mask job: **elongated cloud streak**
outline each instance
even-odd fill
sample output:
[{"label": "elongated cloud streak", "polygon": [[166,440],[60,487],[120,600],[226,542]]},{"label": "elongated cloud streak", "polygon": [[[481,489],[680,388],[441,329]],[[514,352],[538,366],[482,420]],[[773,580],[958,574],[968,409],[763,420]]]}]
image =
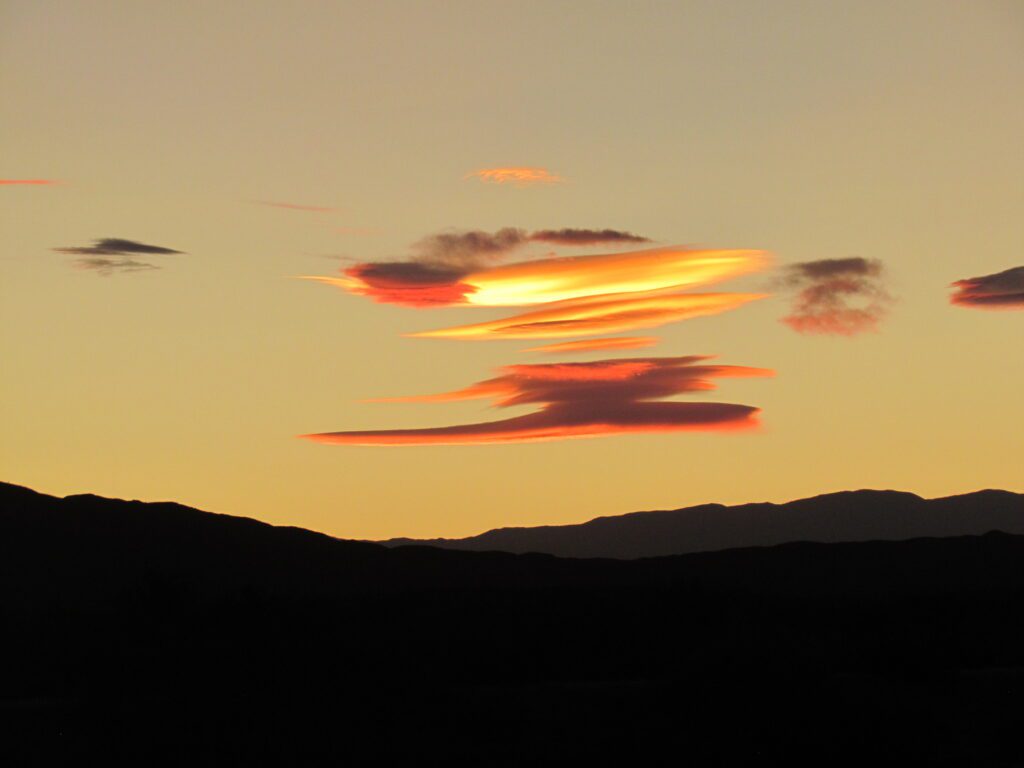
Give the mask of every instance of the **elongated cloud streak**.
[{"label": "elongated cloud streak", "polygon": [[332,207],[316,206],[290,203],[286,202],[257,200],[253,202],[260,205],[282,209],[289,210],[319,213],[337,212],[342,209]]},{"label": "elongated cloud streak", "polygon": [[655,337],[645,336],[643,337],[624,337],[602,338],[550,344],[523,350],[527,352],[539,352],[548,354],[563,353],[576,353],[603,350],[622,349],[636,349],[652,347],[656,345],[659,340]]},{"label": "elongated cloud streak", "polygon": [[520,187],[555,184],[563,182],[563,178],[541,167],[498,167],[496,168],[484,168],[468,173],[464,178],[476,178],[483,182],[501,184],[509,184]]},{"label": "elongated cloud streak", "polygon": [[461,280],[475,289],[465,297],[466,303],[477,306],[526,306],[594,297],[607,294],[682,290],[717,282],[755,270],[761,266],[763,256],[760,252],[747,250],[691,250],[676,246],[629,252],[554,258],[510,264],[467,275]]},{"label": "elongated cloud streak", "polygon": [[92,246],[65,247],[53,248],[55,252],[75,255],[81,257],[73,261],[73,265],[80,269],[94,271],[102,275],[109,275],[115,272],[132,272],[159,269],[157,265],[140,261],[133,257],[138,254],[153,255],[178,255],[184,252],[172,249],[119,238],[103,238],[95,240]]},{"label": "elongated cloud streak", "polygon": [[540,230],[532,233],[530,237],[532,241],[571,246],[583,246],[620,243],[635,244],[651,242],[649,238],[637,235],[632,233],[609,229],[598,230],[566,228],[557,230]]},{"label": "elongated cloud streak", "polygon": [[412,402],[443,402],[484,398],[493,399],[498,407],[532,404],[542,405],[541,411],[498,421],[433,428],[336,432],[302,436],[322,443],[366,445],[478,444],[551,440],[638,432],[717,431],[748,429],[756,426],[757,407],[711,402],[658,402],[660,398],[686,393],[715,389],[713,378],[728,377],[772,376],[772,370],[732,366],[702,365],[706,357],[690,356],[669,358],[643,358],[573,363],[507,366],[500,376],[460,391],[394,400]]},{"label": "elongated cloud streak", "polygon": [[35,186],[60,184],[63,183],[57,180],[43,179],[0,179],[0,186],[7,185],[30,185]]},{"label": "elongated cloud streak", "polygon": [[476,340],[499,339],[540,339],[613,333],[655,327],[690,318],[716,314],[737,308],[751,301],[764,298],[763,294],[716,293],[712,294],[634,295],[602,296],[595,299],[560,302],[523,314],[482,323],[410,334],[414,337]]},{"label": "elongated cloud streak", "polygon": [[983,309],[1024,310],[1024,265],[989,275],[958,280],[951,285],[958,290],[949,298],[952,304],[960,306]]},{"label": "elongated cloud streak", "polygon": [[[311,277],[380,302],[414,306],[461,305],[486,306],[527,306],[620,293],[679,291],[732,278],[761,268],[765,260],[763,252],[747,250],[694,250],[675,246],[620,253],[547,258],[467,271],[463,265],[468,261],[479,260],[478,250],[470,257],[462,248],[462,240],[453,253],[440,247],[432,238],[423,248],[431,257],[413,261],[358,264],[346,270],[343,277]],[[519,238],[518,230],[501,230],[503,237],[487,236],[488,254],[501,253]]]},{"label": "elongated cloud streak", "polygon": [[70,254],[85,255],[123,256],[129,254],[151,254],[166,255],[179,254],[183,252],[172,249],[119,238],[102,238],[94,241],[94,245],[81,247],[69,247],[53,248],[55,252]]},{"label": "elongated cloud streak", "polygon": [[883,268],[880,261],[855,257],[842,259],[828,259],[795,264],[787,267],[782,279],[783,286],[797,291],[789,314],[780,320],[798,333],[851,336],[876,329],[886,314],[892,299],[882,283]]}]

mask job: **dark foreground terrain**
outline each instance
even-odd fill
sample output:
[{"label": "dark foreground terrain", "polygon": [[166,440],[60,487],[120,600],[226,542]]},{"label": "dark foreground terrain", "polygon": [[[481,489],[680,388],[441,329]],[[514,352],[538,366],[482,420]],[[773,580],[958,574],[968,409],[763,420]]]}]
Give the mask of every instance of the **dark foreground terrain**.
[{"label": "dark foreground terrain", "polygon": [[188,765],[526,765],[574,764],[655,765],[1024,765],[1024,537],[1002,534],[893,542],[794,544],[632,561],[589,560],[367,544],[164,504],[146,504],[80,496],[59,499],[0,484],[0,631],[5,642],[0,690],[0,739],[9,764]]}]

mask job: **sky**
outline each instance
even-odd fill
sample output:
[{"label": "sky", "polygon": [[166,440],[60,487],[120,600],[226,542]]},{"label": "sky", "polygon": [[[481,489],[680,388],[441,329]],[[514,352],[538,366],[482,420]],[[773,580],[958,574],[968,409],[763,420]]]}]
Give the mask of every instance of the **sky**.
[{"label": "sky", "polygon": [[0,8],[0,416],[0,478],[49,493],[163,500],[356,538],[466,536],[496,527],[580,522],[597,516],[713,502],[783,501],[836,490],[889,487],[932,497],[993,487],[1024,491],[1024,4],[1017,2],[300,2],[6,2]]}]

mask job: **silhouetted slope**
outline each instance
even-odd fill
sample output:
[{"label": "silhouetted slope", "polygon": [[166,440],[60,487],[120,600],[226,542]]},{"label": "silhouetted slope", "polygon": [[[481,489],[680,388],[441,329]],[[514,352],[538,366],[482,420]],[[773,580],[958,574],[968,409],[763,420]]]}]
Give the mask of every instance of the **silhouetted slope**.
[{"label": "silhouetted slope", "polygon": [[793,541],[844,542],[978,535],[994,530],[1024,535],[1024,495],[992,490],[928,501],[910,493],[865,490],[830,494],[781,504],[763,503],[729,506],[710,504],[670,511],[641,512],[598,518],[582,524],[494,529],[477,536],[460,539],[394,539],[378,542],[387,546],[417,544],[472,551],[539,552],[563,557],[627,559],[780,544]]},{"label": "silhouetted slope", "polygon": [[542,555],[464,552],[413,546],[390,549],[183,507],[76,496],[60,499],[0,484],[0,631],[5,665],[0,680],[0,739],[10,764],[198,765],[451,764],[481,765],[654,764],[665,754],[694,765],[993,765],[1024,765],[1019,728],[1024,709],[1024,537],[995,533],[976,537],[840,544],[800,543],[638,560],[574,560]]}]

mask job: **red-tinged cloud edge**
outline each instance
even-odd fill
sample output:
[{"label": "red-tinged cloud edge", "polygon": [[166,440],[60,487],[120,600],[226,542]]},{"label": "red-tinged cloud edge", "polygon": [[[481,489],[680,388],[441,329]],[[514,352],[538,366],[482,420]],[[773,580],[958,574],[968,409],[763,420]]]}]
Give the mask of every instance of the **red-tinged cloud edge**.
[{"label": "red-tinged cloud edge", "polygon": [[576,353],[617,349],[637,349],[653,347],[658,343],[658,337],[644,336],[642,337],[623,337],[601,338],[551,344],[528,348],[523,352],[536,352],[548,354],[565,353]]},{"label": "red-tinged cloud edge", "polygon": [[65,183],[59,180],[43,179],[0,179],[0,185],[31,185],[35,186],[48,185],[55,185]]},{"label": "red-tinged cloud edge", "polygon": [[[481,258],[497,258],[529,238],[509,228],[492,235],[471,232],[442,240],[440,236],[422,241],[420,246],[430,258],[398,262],[359,263],[345,270],[342,277],[311,277],[375,301],[415,307],[474,305],[483,307],[549,305],[555,302],[605,300],[616,294],[647,294],[682,291],[736,277],[763,268],[767,258],[762,252],[749,250],[696,250],[678,245],[635,251],[539,259],[488,267],[479,264]],[[466,241],[466,235],[475,235],[470,246]]]},{"label": "red-tinged cloud edge", "polygon": [[958,290],[949,298],[952,304],[963,307],[990,310],[1024,310],[1024,266],[1009,269],[1002,272],[989,275],[958,280],[951,285]]},{"label": "red-tinged cloud edge", "polygon": [[507,366],[500,376],[455,392],[395,399],[410,402],[443,402],[492,397],[498,407],[534,404],[543,406],[534,413],[497,421],[420,429],[346,431],[304,435],[306,439],[332,444],[371,445],[480,444],[552,440],[642,432],[711,431],[733,431],[755,428],[759,409],[751,406],[711,402],[656,402],[662,398],[685,393],[715,389],[713,378],[726,377],[772,376],[772,370],[701,364],[707,357],[691,356],[667,358],[642,358],[570,363]]}]

